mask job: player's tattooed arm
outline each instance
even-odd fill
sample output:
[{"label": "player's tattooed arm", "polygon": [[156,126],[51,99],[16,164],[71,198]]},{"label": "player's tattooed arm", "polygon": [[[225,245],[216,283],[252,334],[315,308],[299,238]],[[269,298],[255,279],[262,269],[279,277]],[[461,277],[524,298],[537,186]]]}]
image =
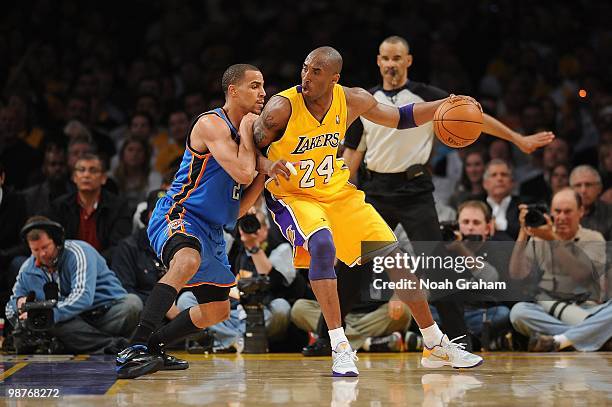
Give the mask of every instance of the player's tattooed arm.
[{"label": "player's tattooed arm", "polygon": [[291,105],[288,99],[278,96],[273,96],[268,102],[264,108],[259,118],[255,121],[254,128],[254,140],[257,147],[261,149],[266,147],[281,136],[285,129],[291,115]]},{"label": "player's tattooed arm", "polygon": [[[276,140],[280,138],[285,130],[291,115],[291,105],[288,99],[278,96],[274,96],[269,100],[260,116],[255,122],[253,127],[254,131],[253,139],[255,144],[259,149],[263,149]],[[256,161],[256,170],[270,177],[278,184],[278,177],[281,176],[289,180],[290,172],[285,165],[286,161],[282,159],[275,162],[271,162],[259,151]]]}]

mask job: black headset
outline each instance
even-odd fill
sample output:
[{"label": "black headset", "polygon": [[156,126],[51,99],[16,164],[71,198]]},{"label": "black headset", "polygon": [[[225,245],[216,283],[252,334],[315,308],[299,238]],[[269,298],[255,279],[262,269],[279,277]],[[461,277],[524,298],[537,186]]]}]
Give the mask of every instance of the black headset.
[{"label": "black headset", "polygon": [[40,229],[45,231],[54,242],[59,249],[63,249],[65,238],[65,233],[64,229],[61,224],[50,220],[34,220],[25,224],[19,233],[23,241],[27,244],[27,234],[31,231],[35,229]]}]

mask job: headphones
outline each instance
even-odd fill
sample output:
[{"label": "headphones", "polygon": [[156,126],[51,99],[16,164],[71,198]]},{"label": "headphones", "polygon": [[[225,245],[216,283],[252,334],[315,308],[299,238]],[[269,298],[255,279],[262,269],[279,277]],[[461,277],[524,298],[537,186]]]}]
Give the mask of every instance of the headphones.
[{"label": "headphones", "polygon": [[50,220],[44,220],[34,220],[28,223],[21,229],[20,234],[23,241],[27,244],[27,235],[31,230],[37,229],[44,230],[54,242],[60,251],[63,248],[65,239],[65,234],[64,229],[61,224]]}]

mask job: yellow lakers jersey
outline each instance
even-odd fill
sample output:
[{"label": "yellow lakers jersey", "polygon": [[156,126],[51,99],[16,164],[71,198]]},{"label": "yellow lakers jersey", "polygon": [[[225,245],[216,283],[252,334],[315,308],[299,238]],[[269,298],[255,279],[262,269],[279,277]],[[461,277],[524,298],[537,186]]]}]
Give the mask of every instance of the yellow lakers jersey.
[{"label": "yellow lakers jersey", "polygon": [[283,159],[294,163],[299,162],[296,168],[298,175],[291,175],[289,180],[279,177],[279,187],[270,179],[266,184],[266,188],[274,195],[280,197],[290,195],[303,195],[323,200],[337,193],[347,184],[350,174],[348,168],[341,159],[337,159],[338,148],[345,136],[347,121],[347,110],[345,94],[341,85],[335,84],[333,91],[333,98],[331,106],[320,123],[308,110],[301,93],[301,86],[297,86],[279,93],[278,95],[287,98],[291,104],[292,112],[283,136],[268,147],[267,156],[272,161]]}]

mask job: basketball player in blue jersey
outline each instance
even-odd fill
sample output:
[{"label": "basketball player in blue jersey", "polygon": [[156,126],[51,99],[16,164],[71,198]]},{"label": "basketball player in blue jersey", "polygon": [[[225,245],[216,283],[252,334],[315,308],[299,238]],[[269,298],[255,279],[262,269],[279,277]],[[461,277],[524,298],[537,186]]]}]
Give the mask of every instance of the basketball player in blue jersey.
[{"label": "basketball player in blue jersey", "polygon": [[[302,83],[271,98],[252,129],[255,142],[259,148],[267,147],[267,159],[261,155],[258,160],[262,166],[269,160],[277,160],[284,158],[299,162],[299,171],[288,180],[280,179],[279,183],[265,182],[266,201],[275,221],[285,236],[294,246],[294,264],[298,267],[308,267],[311,286],[320,305],[329,330],[333,357],[332,372],[333,376],[357,376],[359,372],[354,362],[357,358],[347,339],[342,326],[334,263],[336,258],[348,265],[361,264],[375,257],[388,255],[394,258],[401,254],[395,235],[374,208],[365,202],[365,195],[348,182],[349,171],[342,161],[336,159],[338,146],[343,139],[348,126],[360,116],[386,127],[402,129],[416,127],[432,120],[436,109],[445,99],[428,102],[412,103],[398,107],[381,104],[368,92],[360,88],[348,88],[338,84],[342,67],[342,56],[332,47],[321,47],[312,51],[305,59],[302,70]],[[417,290],[396,290],[397,296],[408,305],[423,335],[425,346],[421,363],[424,367],[443,367],[468,368],[480,365],[483,359],[464,350],[462,345],[444,335],[433,320],[424,292]],[[405,277],[419,284],[414,274],[398,268],[388,270],[391,280],[396,282]],[[365,241],[376,242],[377,249],[361,254],[361,243]]]},{"label": "basketball player in blue jersey", "polygon": [[[164,353],[164,344],[170,343],[227,319],[230,311],[228,296],[230,288],[235,285],[235,276],[231,271],[226,253],[223,232],[224,227],[233,228],[238,217],[253,205],[263,186],[264,176],[288,178],[289,170],[279,161],[260,170],[260,174],[255,177],[256,151],[251,133],[246,137],[241,137],[243,126],[251,126],[263,107],[265,94],[263,77],[258,68],[246,63],[229,66],[223,75],[222,84],[226,100],[224,106],[199,115],[192,124],[181,166],[168,193],[159,200],[149,222],[147,232],[152,246],[168,271],[154,287],[142,312],[141,319],[131,339],[131,345],[118,354],[116,370],[119,378],[133,378],[160,370],[180,370],[188,368],[188,363]],[[168,324],[160,328],[162,320],[174,302],[178,292],[184,288],[192,291],[200,304],[182,312]]]}]

